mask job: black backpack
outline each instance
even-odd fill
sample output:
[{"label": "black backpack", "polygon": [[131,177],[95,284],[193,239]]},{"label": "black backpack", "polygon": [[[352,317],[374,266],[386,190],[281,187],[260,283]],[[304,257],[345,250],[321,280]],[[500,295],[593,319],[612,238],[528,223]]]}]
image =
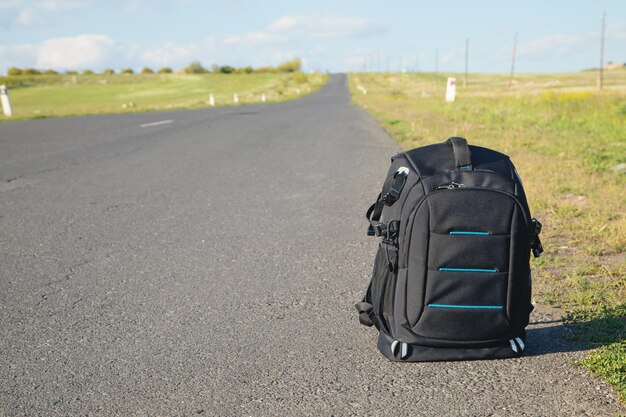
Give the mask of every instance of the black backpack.
[{"label": "black backpack", "polygon": [[426,146],[401,153],[392,158],[389,173],[377,201],[367,210],[368,235],[381,237],[371,280],[363,299],[356,305],[361,323],[379,329],[378,348],[385,357],[397,361],[429,361],[504,358],[521,356],[525,348],[527,326],[532,309],[531,294],[530,250],[536,257],[543,251],[539,238],[541,224],[531,217],[520,178],[508,156],[490,149],[468,145],[464,138],[452,137],[443,143]]}]

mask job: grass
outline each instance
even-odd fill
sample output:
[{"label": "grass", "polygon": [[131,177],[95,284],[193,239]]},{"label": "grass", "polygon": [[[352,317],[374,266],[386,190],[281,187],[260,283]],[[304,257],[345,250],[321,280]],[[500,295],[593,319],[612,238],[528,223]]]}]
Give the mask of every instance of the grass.
[{"label": "grass", "polygon": [[590,369],[594,375],[615,386],[622,402],[626,403],[626,303],[613,307],[603,306],[598,309],[579,308],[567,314],[565,320],[574,330],[574,338],[591,344],[598,348],[591,352],[589,356],[579,362]]},{"label": "grass", "polygon": [[233,105],[233,95],[237,92],[240,104],[260,102],[263,93],[268,101],[281,101],[295,98],[317,89],[326,82],[327,76],[322,74],[284,74],[184,74],[98,75],[56,75],[0,77],[0,84],[8,85],[14,117],[8,118],[0,113],[0,121],[92,114],[117,113],[203,107],[208,106],[209,95],[213,93],[217,105]]},{"label": "grass", "polygon": [[[605,71],[605,88],[600,92],[596,87],[596,74],[592,72],[523,75],[517,76],[511,89],[507,87],[508,76],[491,74],[471,75],[468,86],[464,88],[459,74],[385,73],[352,74],[350,81],[354,101],[371,112],[396,140],[406,149],[442,141],[451,136],[465,136],[471,143],[496,149],[510,155],[523,180],[533,215],[543,222],[542,240],[545,250],[541,258],[533,259],[534,293],[535,301],[561,307],[573,313],[568,323],[588,323],[579,327],[581,337],[600,347],[581,363],[595,374],[616,386],[622,398],[626,402],[625,371],[626,351],[623,328],[625,311],[622,304],[626,298],[626,169],[619,169],[620,164],[626,163],[626,70]],[[446,78],[455,75],[459,83],[456,103],[444,102]],[[606,322],[609,315],[623,327],[596,327],[590,323]]]}]

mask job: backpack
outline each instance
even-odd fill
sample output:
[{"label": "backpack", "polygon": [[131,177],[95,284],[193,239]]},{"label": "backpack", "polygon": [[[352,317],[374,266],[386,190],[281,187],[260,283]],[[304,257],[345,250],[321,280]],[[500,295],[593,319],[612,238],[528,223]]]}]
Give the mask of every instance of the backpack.
[{"label": "backpack", "polygon": [[378,199],[367,211],[368,235],[381,238],[375,258],[371,281],[361,301],[356,304],[361,324],[375,326],[379,330],[378,347],[383,355],[392,361],[434,361],[506,358],[521,356],[526,346],[526,328],[532,310],[531,291],[530,251],[537,257],[543,251],[539,237],[542,224],[531,216],[519,175],[508,156],[490,149],[468,145],[465,138],[451,137],[446,142],[422,147],[397,154],[391,160],[391,166]]}]

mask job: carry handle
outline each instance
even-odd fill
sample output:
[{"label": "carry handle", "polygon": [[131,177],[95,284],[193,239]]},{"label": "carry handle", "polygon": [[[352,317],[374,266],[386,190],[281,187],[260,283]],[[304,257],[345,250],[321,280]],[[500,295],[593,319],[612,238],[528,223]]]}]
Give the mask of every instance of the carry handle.
[{"label": "carry handle", "polygon": [[472,165],[470,155],[470,151],[466,139],[461,137],[450,137],[446,142],[446,144],[452,145],[455,158],[455,164],[457,168],[463,171],[467,171],[472,170]]}]

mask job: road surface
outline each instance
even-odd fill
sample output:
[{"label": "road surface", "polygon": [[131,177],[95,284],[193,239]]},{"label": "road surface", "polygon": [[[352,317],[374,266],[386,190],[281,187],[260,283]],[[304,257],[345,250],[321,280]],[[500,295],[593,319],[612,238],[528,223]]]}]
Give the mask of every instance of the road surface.
[{"label": "road surface", "polygon": [[349,416],[613,416],[622,412],[606,387],[569,362],[583,354],[579,347],[562,340],[564,329],[547,314],[536,314],[530,330],[527,358],[497,361],[409,364],[387,362],[375,349],[376,332],[359,325],[353,305],[368,281],[377,242],[365,236],[364,210],[377,194],[392,155],[399,149],[364,111],[351,104],[344,76],[333,76],[322,90],[303,99],[282,103],[184,111],[42,120],[0,124],[0,415],[64,415]]}]

